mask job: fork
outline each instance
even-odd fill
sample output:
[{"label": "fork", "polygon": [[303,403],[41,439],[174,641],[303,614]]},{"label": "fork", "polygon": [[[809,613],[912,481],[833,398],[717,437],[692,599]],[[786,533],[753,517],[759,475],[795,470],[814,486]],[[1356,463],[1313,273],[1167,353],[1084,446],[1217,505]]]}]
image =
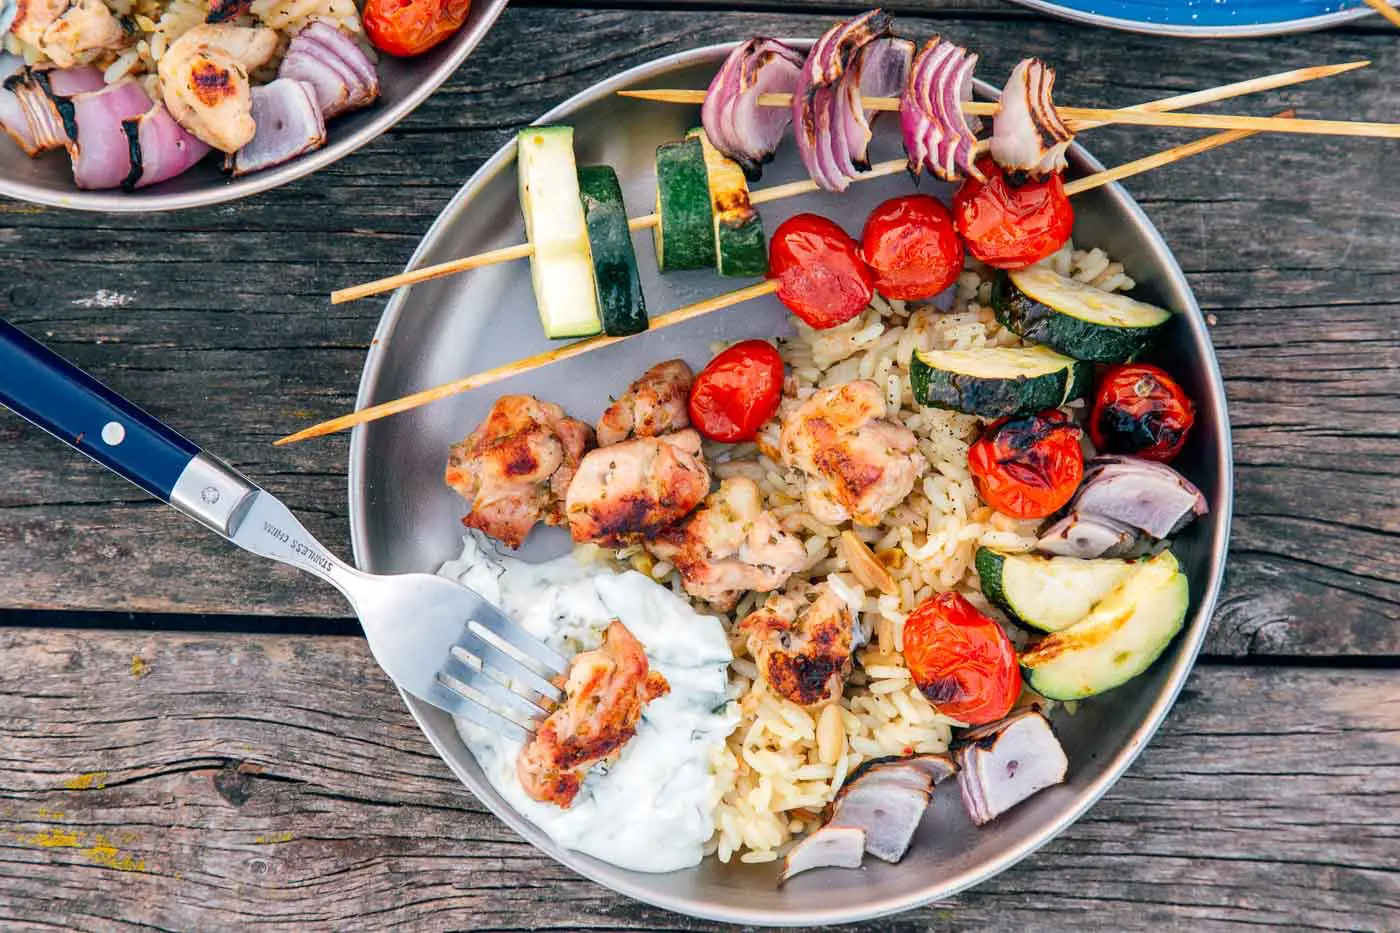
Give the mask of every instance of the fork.
[{"label": "fork", "polygon": [[335,586],[354,607],[375,660],[402,690],[434,706],[510,738],[527,740],[535,723],[563,697],[552,678],[568,669],[565,660],[477,593],[445,577],[424,573],[377,575],[365,573],[336,558],[307,531],[281,501],[220,460],[0,318],[0,403],[243,549],[301,569]]}]

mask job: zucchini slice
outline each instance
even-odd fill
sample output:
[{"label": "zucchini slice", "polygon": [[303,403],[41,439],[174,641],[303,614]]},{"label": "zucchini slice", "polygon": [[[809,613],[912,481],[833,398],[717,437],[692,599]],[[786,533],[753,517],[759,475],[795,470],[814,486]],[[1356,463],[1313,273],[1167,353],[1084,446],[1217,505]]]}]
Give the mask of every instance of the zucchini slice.
[{"label": "zucchini slice", "polygon": [[1099,362],[1127,362],[1145,351],[1171,317],[1170,311],[1083,283],[1040,266],[1020,270],[999,272],[994,280],[991,300],[997,319],[1012,332],[1080,360]]},{"label": "zucchini slice", "polygon": [[709,268],[716,263],[714,224],[703,147],[698,139],[688,138],[659,146],[656,152],[657,222],[654,235],[658,266],[661,272]]},{"label": "zucchini slice", "polygon": [[593,262],[574,158],[572,127],[556,126],[527,127],[517,135],[519,198],[529,240],[534,250],[530,260],[533,287],[544,334],[552,338],[591,336],[602,332],[602,322],[597,303]]},{"label": "zucchini slice", "polygon": [[743,277],[764,276],[767,271],[767,242],[761,217],[750,201],[747,180],[741,168],[717,150],[709,141],[701,127],[690,131],[687,138],[697,138],[701,143],[707,174],[709,196],[712,210],[717,269],[722,276]]},{"label": "zucchini slice", "polygon": [[1136,564],[1125,560],[1107,559],[1088,560],[1071,557],[1048,557],[1030,554],[1007,554],[983,547],[976,552],[975,564],[984,595],[1007,614],[1011,620],[1027,628],[1044,632],[1056,632],[1077,623],[1133,573]]},{"label": "zucchini slice", "polygon": [[1031,688],[1052,700],[1075,700],[1109,691],[1143,672],[1157,659],[1183,626],[1189,603],[1189,583],[1169,550],[1137,566],[1128,579],[1079,622],[1044,638],[1019,658]]},{"label": "zucchini slice", "polygon": [[638,272],[634,248],[618,177],[609,165],[580,167],[577,171],[579,187],[593,263],[596,297],[604,332],[610,336],[624,336],[644,332],[648,326],[647,310]]},{"label": "zucchini slice", "polygon": [[921,405],[949,409],[984,417],[999,417],[1054,408],[1087,394],[1092,384],[1092,367],[1043,347],[921,351],[915,354],[911,364],[911,381],[914,397]]}]

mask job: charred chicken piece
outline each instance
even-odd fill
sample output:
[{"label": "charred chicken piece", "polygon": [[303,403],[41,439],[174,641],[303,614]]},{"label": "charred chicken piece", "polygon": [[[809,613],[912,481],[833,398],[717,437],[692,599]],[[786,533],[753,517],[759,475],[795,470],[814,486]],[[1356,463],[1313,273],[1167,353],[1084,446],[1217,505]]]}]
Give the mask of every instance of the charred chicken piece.
[{"label": "charred chicken piece", "polygon": [[562,408],[527,395],[506,395],[497,399],[486,419],[462,442],[452,447],[445,476],[446,483],[471,503],[471,511],[462,522],[514,548],[519,548],[539,520],[551,525],[564,525],[563,499],[586,450],[592,446],[593,432],[586,424],[566,416]]},{"label": "charred chicken piece", "polygon": [[655,437],[689,427],[688,399],[693,379],[692,370],[683,360],[675,359],[653,366],[630,386],[603,414],[597,426],[599,447],[606,447],[633,437]]},{"label": "charred chicken piece", "polygon": [[538,731],[524,747],[517,761],[517,773],[523,788],[531,798],[567,809],[572,805],[590,765],[615,755],[634,735],[645,705],[669,692],[669,684],[661,674],[651,671],[642,645],[620,621],[614,620],[606,630],[602,647],[578,654],[573,660],[562,688],[565,694],[562,704],[542,722]]},{"label": "charred chicken piece", "polygon": [[204,24],[191,29],[174,42],[161,58],[158,67],[164,102],[171,115],[190,133],[214,148],[227,153],[235,152],[251,141],[257,130],[253,119],[249,72],[270,60],[277,48],[277,35],[273,30],[241,27],[224,24]]},{"label": "charred chicken piece", "polygon": [[822,583],[803,594],[774,594],[762,607],[741,620],[738,630],[748,632],[748,650],[770,688],[793,703],[810,706],[840,698],[846,677],[852,669],[853,615],[846,601],[827,584]]},{"label": "charred chicken piece", "polygon": [[67,68],[89,61],[102,51],[121,49],[132,43],[132,36],[101,0],[76,0],[44,30],[39,46],[58,68]]},{"label": "charred chicken piece", "polygon": [[745,477],[730,477],[705,500],[704,506],[683,522],[663,529],[646,547],[656,557],[676,565],[688,594],[705,600],[722,612],[731,609],[745,591],[770,592],[782,586],[806,562],[807,554],[799,539],[783,530],[774,514],[763,509],[761,494],[757,484]]},{"label": "charred chicken piece", "polygon": [[700,451],[700,435],[692,429],[656,438],[638,438],[591,451],[584,457],[568,489],[565,508],[573,539],[577,542],[592,542],[611,547],[622,546],[656,536],[663,528],[680,520],[699,505],[709,491],[710,475]]},{"label": "charred chicken piece", "polygon": [[883,393],[874,382],[857,381],[821,389],[783,419],[780,446],[784,464],[801,470],[807,478],[803,496],[809,510],[821,521],[836,524],[849,519],[867,527],[878,524],[882,515],[905,499],[922,469],[914,434],[907,428],[886,419],[886,405]]}]

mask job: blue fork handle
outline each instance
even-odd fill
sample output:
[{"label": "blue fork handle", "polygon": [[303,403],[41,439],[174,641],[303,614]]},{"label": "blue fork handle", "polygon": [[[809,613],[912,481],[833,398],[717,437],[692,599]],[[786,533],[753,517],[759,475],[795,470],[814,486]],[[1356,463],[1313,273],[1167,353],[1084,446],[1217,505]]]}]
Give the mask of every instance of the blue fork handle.
[{"label": "blue fork handle", "polygon": [[195,444],[4,320],[0,320],[0,402],[36,425],[164,501],[169,502],[180,476],[201,450]]}]

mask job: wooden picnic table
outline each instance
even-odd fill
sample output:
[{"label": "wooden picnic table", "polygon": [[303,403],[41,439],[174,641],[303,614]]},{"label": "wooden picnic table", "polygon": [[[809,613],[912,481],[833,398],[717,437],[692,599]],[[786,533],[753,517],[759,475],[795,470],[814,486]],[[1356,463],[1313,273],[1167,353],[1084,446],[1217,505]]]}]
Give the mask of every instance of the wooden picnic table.
[{"label": "wooden picnic table", "polygon": [[[720,929],[632,902],[580,878],[535,851],[473,800],[434,753],[372,661],[343,602],[329,587],[237,551],[5,412],[0,427],[0,930]],[[1127,183],[1172,246],[1210,320],[1229,395],[1239,480],[1227,583],[1202,659],[1166,725],[1126,777],[1076,826],[1015,868],[956,898],[863,930],[1400,930],[1400,262],[1400,186],[1394,183],[1397,148],[1381,141],[1279,136],[1249,140]],[[814,35],[848,4],[622,0],[607,7],[513,5],[457,75],[399,128],[318,175],[236,204],[163,215],[92,215],[0,202],[0,313],[276,491],[327,544],[348,555],[345,436],[276,450],[269,442],[289,429],[348,410],[383,299],[330,307],[331,289],[396,272],[458,186],[522,124],[592,83],[659,55],[754,34]],[[1371,58],[1370,70],[1236,104],[1258,114],[1296,105],[1301,115],[1400,121],[1400,34],[1377,19],[1331,33],[1221,42],[1156,39],[1061,23],[996,0],[892,3],[918,35],[942,31],[981,52],[988,76],[1033,53],[1059,64],[1061,100],[1116,106],[1302,65]],[[1102,129],[1086,141],[1111,165],[1190,137],[1162,130]]]}]

